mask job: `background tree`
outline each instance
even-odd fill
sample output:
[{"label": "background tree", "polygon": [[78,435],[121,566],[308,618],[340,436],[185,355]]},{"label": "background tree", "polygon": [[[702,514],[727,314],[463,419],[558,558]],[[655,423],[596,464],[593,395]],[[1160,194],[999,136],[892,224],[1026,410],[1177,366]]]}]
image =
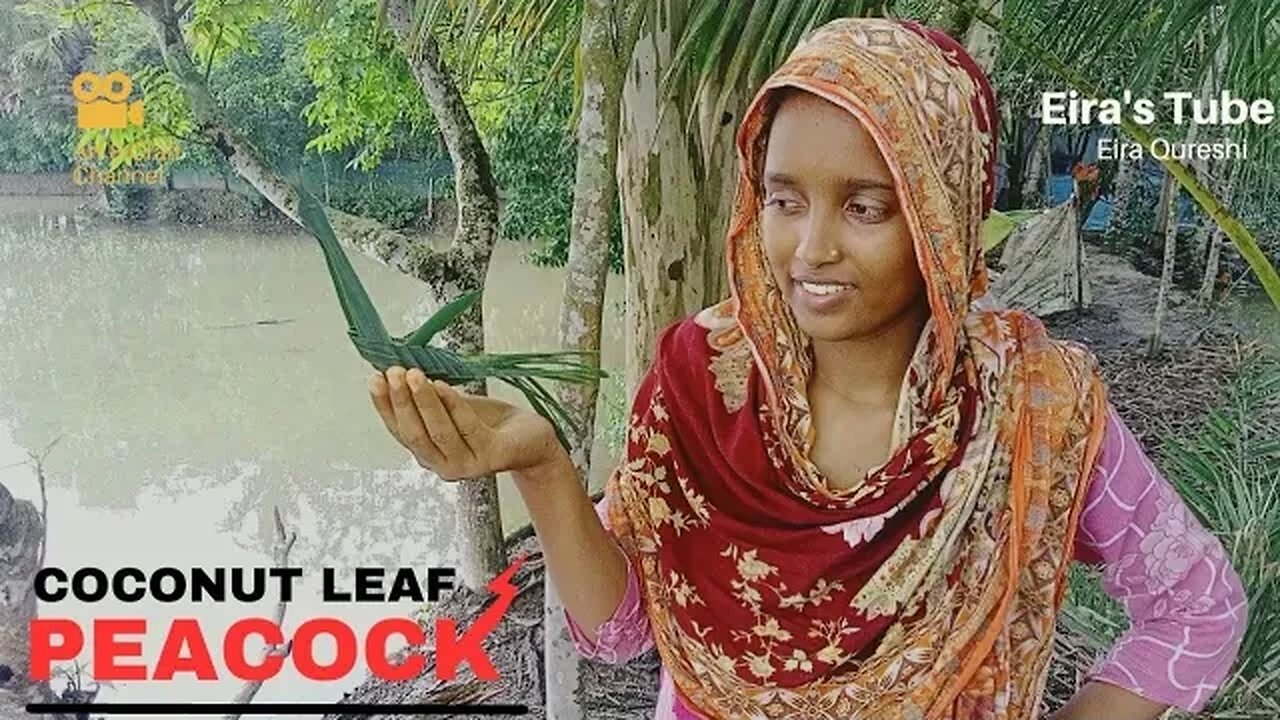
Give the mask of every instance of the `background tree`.
[{"label": "background tree", "polygon": [[[406,2],[387,3],[386,18],[443,136],[453,162],[457,220],[453,241],[447,250],[437,251],[425,242],[388,229],[378,222],[330,209],[331,221],[344,242],[425,282],[435,304],[440,305],[471,289],[481,289],[498,230],[498,201],[488,157],[462,96],[449,73],[434,37],[411,24],[411,9]],[[138,4],[151,20],[165,65],[185,94],[196,129],[238,173],[283,213],[297,222],[298,199],[293,185],[271,166],[249,140],[226,120],[224,112],[208,87],[207,77],[193,61],[193,51],[206,46],[207,65],[212,66],[223,39],[244,36],[243,22],[261,21],[269,12],[253,0],[175,5],[172,0],[140,0]],[[495,482],[491,476],[458,485],[458,534],[462,560],[460,573],[467,585],[478,588],[506,565]],[[441,336],[446,345],[461,352],[483,351],[481,303],[475,304],[462,321],[451,326]],[[482,383],[466,390],[484,394]]]},{"label": "background tree", "polygon": [[[554,19],[557,31],[519,22],[528,17],[532,6],[498,3],[485,6],[480,13],[470,6],[465,12],[445,13],[439,5],[419,4],[417,23],[432,24],[445,17],[453,27],[480,26],[515,32],[522,47],[534,42],[540,32],[562,32],[571,39],[574,27],[577,31],[577,53],[574,71],[576,159],[571,199],[573,211],[566,235],[565,276],[559,324],[560,348],[600,354],[601,322],[607,275],[614,254],[618,200],[616,168],[624,71],[642,21],[641,4],[608,0],[586,0],[579,6],[573,3],[551,3],[541,17]],[[544,611],[545,708],[549,717],[566,719],[585,717],[577,696],[582,659],[574,647],[565,622],[563,607],[553,587],[547,586]],[[569,452],[584,488],[589,476],[591,449],[596,435],[595,414],[599,391],[599,382],[561,387],[559,395],[564,407],[573,415],[580,430],[569,437]],[[457,46],[465,64],[483,52],[484,36],[472,36],[472,42]],[[549,246],[554,251],[560,240]]]},{"label": "background tree", "polygon": [[[10,172],[66,171],[70,166],[70,155],[73,141],[72,100],[68,91],[69,80],[81,71],[92,50],[92,37],[87,27],[81,24],[60,22],[44,13],[27,11],[14,0],[0,0],[0,46],[10,50],[6,57],[0,59],[0,166]],[[56,0],[44,0],[44,5],[58,10],[62,4]]]}]

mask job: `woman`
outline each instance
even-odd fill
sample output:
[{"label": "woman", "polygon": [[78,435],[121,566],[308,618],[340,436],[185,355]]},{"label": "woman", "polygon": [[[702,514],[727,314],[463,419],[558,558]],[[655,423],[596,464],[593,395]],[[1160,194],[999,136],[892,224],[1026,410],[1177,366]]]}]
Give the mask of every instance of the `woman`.
[{"label": "woman", "polygon": [[621,662],[656,644],[663,663],[658,718],[1031,718],[1039,711],[1068,564],[1075,558],[1104,564],[1106,589],[1125,603],[1133,625],[1058,718],[1155,718],[1168,707],[1201,708],[1230,669],[1243,629],[1246,601],[1221,547],[1193,518],[1110,408],[1093,360],[1081,347],[1048,339],[1039,321],[1025,313],[996,309],[989,295],[978,230],[992,203],[996,110],[990,85],[962,48],[939,31],[887,20],[841,20],[815,31],[759,91],[739,130],[740,184],[727,249],[732,297],[668,328],[634,400],[624,461],[611,478],[597,516],[545,420],[495,400],[471,397],[396,367],[371,378],[372,399],[389,430],[427,467],[450,479],[512,469],[580,649],[593,657]]}]

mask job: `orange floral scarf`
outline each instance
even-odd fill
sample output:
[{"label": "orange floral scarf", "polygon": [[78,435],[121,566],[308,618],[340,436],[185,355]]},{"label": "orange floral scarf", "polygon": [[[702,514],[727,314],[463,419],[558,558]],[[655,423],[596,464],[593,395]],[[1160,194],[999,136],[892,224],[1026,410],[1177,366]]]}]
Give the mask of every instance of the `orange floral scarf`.
[{"label": "orange floral scarf", "polygon": [[[990,88],[960,46],[919,25],[877,19],[839,20],[815,31],[765,84],[749,108],[738,135],[740,171],[736,211],[726,242],[732,296],[663,332],[655,362],[638,389],[628,430],[626,458],[607,484],[612,530],[637,571],[659,651],[684,705],[710,718],[1027,718],[1036,715],[1051,653],[1051,640],[1088,471],[1095,461],[1104,422],[1105,392],[1092,359],[1081,347],[1050,340],[1035,317],[994,307],[987,294],[979,228],[990,204],[994,114]],[[855,486],[833,492],[808,457],[814,441],[806,390],[813,363],[810,350],[767,266],[757,224],[761,204],[754,177],[773,91],[786,86],[814,93],[853,113],[872,135],[891,169],[933,310],[903,382],[890,459]]]}]

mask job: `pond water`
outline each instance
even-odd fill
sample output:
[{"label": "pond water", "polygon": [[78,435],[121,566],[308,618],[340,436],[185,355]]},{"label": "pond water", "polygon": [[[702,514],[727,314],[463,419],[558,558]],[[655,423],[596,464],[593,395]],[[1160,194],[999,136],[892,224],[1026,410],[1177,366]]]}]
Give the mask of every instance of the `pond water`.
[{"label": "pond water", "polygon": [[[0,198],[0,480],[15,496],[39,502],[39,488],[29,456],[57,440],[44,462],[48,491],[49,536],[46,565],[68,568],[270,566],[274,506],[298,536],[291,560],[305,569],[300,594],[286,611],[286,634],[304,618],[335,614],[362,631],[376,620],[414,610],[414,603],[334,605],[319,602],[320,567],[453,565],[454,488],[423,472],[386,433],[369,404],[366,382],[371,370],[352,347],[315,240],[287,230],[255,231],[93,222],[75,214],[71,199]],[[524,248],[504,243],[496,251],[485,295],[487,338],[493,352],[554,348],[563,273],[523,263]],[[84,604],[68,600],[41,608],[40,615],[73,618],[86,626],[92,617],[145,615],[152,627],[144,642],[144,657],[154,658],[170,619],[195,616],[215,640],[234,619],[254,614],[270,616],[273,604]],[[428,311],[421,283],[364,257],[352,260],[393,334],[416,325]],[[229,701],[240,682],[238,680],[117,683],[98,698],[113,701]],[[360,681],[359,672],[338,683],[315,683],[299,677],[287,663],[285,672],[262,688],[258,701],[334,701]],[[602,364],[622,377],[621,281],[610,278]],[[518,494],[501,478],[504,524],[508,531],[527,521]],[[614,459],[602,440],[594,450],[593,487],[600,487]],[[508,400],[519,396],[503,387],[492,388]],[[606,389],[618,398],[621,384],[614,380]]]}]

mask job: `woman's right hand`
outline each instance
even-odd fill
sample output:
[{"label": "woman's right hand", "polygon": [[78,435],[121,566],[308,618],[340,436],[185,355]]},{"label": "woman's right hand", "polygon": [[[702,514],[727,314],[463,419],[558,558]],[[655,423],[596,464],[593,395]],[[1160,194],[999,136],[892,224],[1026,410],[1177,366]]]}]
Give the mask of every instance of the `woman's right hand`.
[{"label": "woman's right hand", "polygon": [[557,452],[563,452],[551,423],[541,415],[493,398],[462,393],[442,381],[430,381],[421,370],[393,366],[370,377],[369,387],[373,404],[390,434],[412,454],[421,466],[450,481],[493,474],[497,472],[526,470],[553,460]]},{"label": "woman's right hand", "polygon": [[596,629],[609,619],[624,597],[629,582],[626,556],[604,527],[568,454],[563,450],[549,421],[534,412],[491,398],[462,393],[441,382],[430,382],[421,370],[392,367],[369,378],[372,400],[388,431],[415,456],[419,464],[449,481],[486,475],[505,470],[515,471],[513,481],[523,500],[540,543],[550,581],[559,589],[565,608],[592,641]]}]

